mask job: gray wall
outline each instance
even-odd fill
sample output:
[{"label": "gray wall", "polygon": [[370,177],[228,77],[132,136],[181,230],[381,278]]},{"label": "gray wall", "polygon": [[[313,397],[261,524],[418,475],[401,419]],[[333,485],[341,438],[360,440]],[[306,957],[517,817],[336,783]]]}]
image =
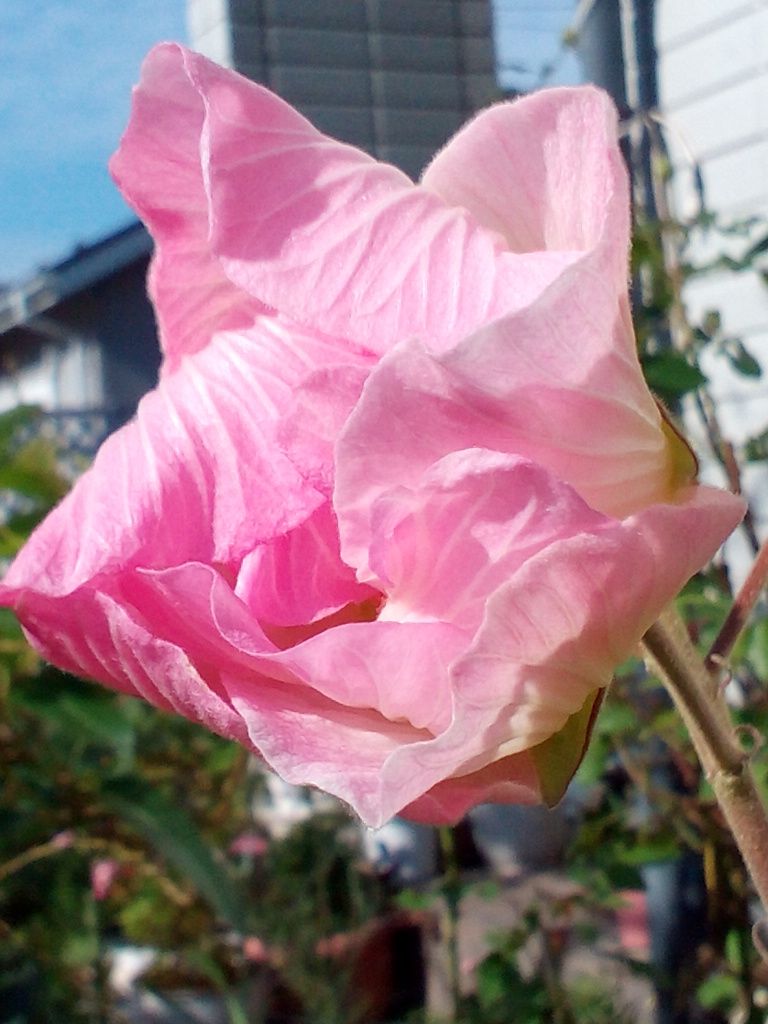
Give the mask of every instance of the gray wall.
[{"label": "gray wall", "polygon": [[193,48],[273,89],[309,117],[320,129],[394,163],[416,177],[433,153],[456,131],[472,111],[496,98],[491,9],[488,0],[223,0],[188,0],[188,26]]}]

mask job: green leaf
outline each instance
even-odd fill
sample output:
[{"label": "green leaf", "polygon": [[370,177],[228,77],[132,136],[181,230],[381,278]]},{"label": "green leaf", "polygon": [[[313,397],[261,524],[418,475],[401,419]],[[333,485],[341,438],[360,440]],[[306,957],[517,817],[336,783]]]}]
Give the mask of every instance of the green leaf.
[{"label": "green leaf", "polygon": [[744,446],[744,456],[747,461],[755,462],[768,459],[768,428],[754,437],[747,440]]},{"label": "green leaf", "polygon": [[637,867],[647,864],[674,860],[680,856],[680,845],[676,839],[667,837],[645,842],[638,842],[623,851],[621,859],[623,864]]},{"label": "green leaf", "polygon": [[748,628],[744,651],[744,655],[751,665],[757,676],[763,680],[768,680],[768,619],[763,619]]},{"label": "green leaf", "polygon": [[766,235],[760,239],[749,248],[744,255],[742,262],[747,265],[757,256],[768,251],[768,235]]},{"label": "green leaf", "polygon": [[701,325],[701,331],[709,338],[720,332],[722,325],[721,316],[718,310],[707,310]]},{"label": "green leaf", "polygon": [[540,787],[543,800],[549,807],[555,806],[562,798],[585,753],[593,725],[605,691],[599,688],[586,699],[581,709],[571,716],[560,731],[541,743],[531,748],[531,753],[539,778]]},{"label": "green leaf", "polygon": [[732,368],[741,375],[753,378],[758,378],[762,376],[762,369],[760,364],[746,348],[741,340],[736,338],[728,338],[723,343],[722,350]]},{"label": "green leaf", "polygon": [[24,428],[39,424],[42,417],[42,408],[35,405],[20,405],[0,415],[0,450],[5,450],[19,431]]},{"label": "green leaf", "polygon": [[694,390],[706,383],[707,379],[698,367],[692,364],[682,354],[671,351],[666,351],[643,357],[642,362],[644,374],[650,388],[658,393],[675,398]]},{"label": "green leaf", "polygon": [[706,979],[699,987],[696,993],[697,1000],[703,1008],[713,1010],[717,1009],[727,1011],[733,1008],[738,1003],[740,995],[740,985],[737,979],[731,975],[721,974],[715,974]]},{"label": "green leaf", "polygon": [[153,845],[157,852],[178,870],[197,890],[224,922],[242,934],[247,930],[246,900],[224,868],[215,859],[211,850],[192,819],[179,807],[169,802],[160,792],[136,780],[110,782],[104,789],[103,800],[106,805],[131,825]]}]

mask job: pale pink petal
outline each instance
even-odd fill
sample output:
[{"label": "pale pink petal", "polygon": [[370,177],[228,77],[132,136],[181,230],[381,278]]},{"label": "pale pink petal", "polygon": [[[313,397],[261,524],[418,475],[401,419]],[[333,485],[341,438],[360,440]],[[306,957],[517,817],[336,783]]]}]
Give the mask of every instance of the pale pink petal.
[{"label": "pale pink petal", "polygon": [[[192,563],[167,570],[138,572],[122,582],[122,593],[154,623],[159,636],[185,650],[196,663],[215,662],[221,670],[241,677],[241,697],[247,690],[255,707],[260,704],[261,683],[265,677],[288,684],[289,690],[306,689],[310,701],[313,693],[321,703],[331,702],[343,708],[377,712],[384,732],[392,722],[408,723],[412,730],[432,729],[439,719],[445,725],[450,709],[447,666],[466,646],[466,635],[449,624],[357,621],[352,617],[345,623],[309,636],[282,651],[270,640],[249,608],[235,595],[223,577],[208,566]],[[358,585],[357,592],[365,617],[368,588]]]},{"label": "pale pink petal", "polygon": [[319,369],[294,388],[292,404],[281,419],[277,435],[279,444],[307,480],[319,491],[330,496],[333,489],[335,473],[335,442],[357,402],[366,379],[375,360],[371,357],[350,355],[346,363]]},{"label": "pale pink petal", "polygon": [[225,565],[238,562],[259,543],[271,540],[310,515],[323,499],[280,451],[274,437],[279,414],[293,402],[291,387],[324,360],[339,357],[329,342],[302,331],[290,331],[266,317],[242,334],[219,335],[203,350],[190,357],[141,402],[136,419],[105,442],[90,470],[78,482],[71,493],[34,534],[5,577],[9,586],[29,586],[52,595],[68,593],[97,575],[136,566],[158,568],[196,559]]},{"label": "pale pink petal", "polygon": [[264,306],[230,282],[213,256],[209,244],[208,206],[201,166],[201,136],[205,107],[186,70],[187,52],[179,45],[163,44],[154,48],[143,64],[140,83],[134,89],[131,120],[109,167],[120,189],[153,234],[156,249],[150,272],[150,290],[155,306],[167,372],[177,368],[181,355],[196,352],[208,343],[214,331],[247,326]]},{"label": "pale pink petal", "polygon": [[399,793],[389,792],[381,774],[388,759],[394,752],[417,742],[432,742],[432,729],[443,728],[451,711],[447,667],[465,642],[459,632],[441,623],[361,623],[337,627],[273,658],[313,685],[288,687],[266,686],[252,687],[240,676],[225,679],[233,704],[247,724],[250,740],[270,765],[288,782],[315,785],[349,803],[365,822],[376,827],[393,814]]},{"label": "pale pink petal", "polygon": [[[693,487],[675,504],[653,506],[621,523],[608,523],[593,533],[572,538],[543,551],[519,570],[488,602],[485,622],[469,652],[453,669],[460,702],[472,706],[505,707],[498,729],[503,754],[511,754],[541,741],[556,732],[596,688],[607,685],[614,668],[633,652],[634,646],[664,608],[739,522],[744,508],[742,500],[716,489]],[[523,667],[514,680],[501,668],[506,662]]]},{"label": "pale pink petal", "polygon": [[376,591],[359,583],[352,568],[342,563],[339,553],[338,531],[330,504],[326,502],[304,523],[267,544],[261,545],[246,556],[240,568],[235,591],[261,623],[271,626],[293,626],[311,623],[335,613],[347,604],[364,602],[374,598],[377,604],[380,596]]},{"label": "pale pink petal", "polygon": [[377,499],[372,510],[371,567],[387,597],[379,618],[401,621],[433,620],[453,623],[472,635],[481,622],[488,597],[534,555],[556,541],[596,528],[606,520],[588,507],[575,492],[534,462],[482,448],[450,453],[429,469],[415,488],[397,487]]},{"label": "pale pink petal", "polygon": [[410,743],[420,735],[407,724],[383,721],[378,713],[368,710],[345,707],[299,686],[289,688],[269,681],[259,684],[257,693],[242,676],[224,677],[232,702],[248,729],[249,742],[285,781],[298,785],[313,785],[344,800],[368,824],[374,827],[382,822],[382,768],[389,756],[403,744]]},{"label": "pale pink petal", "polygon": [[319,133],[302,116],[270,92],[216,66],[196,54],[185,54],[185,66],[206,105],[204,177],[210,200],[211,244],[230,278],[243,290],[298,321],[381,352],[402,337],[417,334],[439,348],[508,310],[525,307],[580,255],[573,252],[538,253],[521,256],[505,251],[504,239],[480,227],[467,212],[450,208],[436,196],[417,187],[397,169]]},{"label": "pale pink petal", "polygon": [[129,573],[115,579],[100,578],[97,588],[87,586],[61,597],[37,593],[32,586],[12,588],[0,583],[0,604],[12,607],[22,623],[30,643],[48,660],[73,673],[93,679],[121,692],[143,698],[161,709],[175,712],[200,723],[216,733],[247,743],[247,735],[240,717],[233,709],[219,681],[219,673],[210,659],[197,661],[185,650],[162,636],[162,630],[127,598],[123,586]]},{"label": "pale pink petal", "polygon": [[[429,466],[452,451],[478,446],[534,460],[573,487],[592,508],[619,518],[653,502],[669,500],[676,488],[674,455],[662,428],[661,417],[638,371],[617,360],[614,372],[603,380],[604,362],[588,363],[589,331],[597,300],[587,309],[584,289],[554,286],[542,301],[515,317],[496,322],[443,356],[431,355],[419,341],[405,342],[388,353],[371,373],[359,401],[340,434],[336,449],[335,505],[339,519],[343,558],[365,572],[371,532],[370,514],[377,496],[396,485],[414,486]],[[580,346],[585,362],[579,364],[574,351]],[[570,320],[575,308],[578,322]]]},{"label": "pale pink petal", "polygon": [[546,90],[484,110],[468,123],[434,159],[423,174],[422,185],[450,204],[468,209],[480,224],[503,235],[511,249],[520,253],[542,250],[588,250],[594,248],[608,231],[617,237],[617,274],[625,270],[628,250],[629,202],[626,168],[619,149],[616,109],[606,93],[591,87]]},{"label": "pale pink petal", "polygon": [[530,805],[541,803],[539,781],[535,763],[527,750],[496,761],[477,771],[467,775],[448,779],[433,786],[429,791],[402,810],[399,816],[429,824],[452,824],[458,821],[474,806],[484,803]]},{"label": "pale pink petal", "polygon": [[[703,487],[692,488],[678,504],[654,506],[623,522],[606,522],[595,530],[552,544],[527,562],[490,599],[485,621],[468,651],[454,662],[451,671],[454,695],[453,724],[435,739],[413,743],[394,752],[382,770],[382,820],[416,801],[439,782],[442,806],[450,807],[451,777],[458,778],[457,806],[462,806],[472,781],[467,778],[499,760],[510,758],[555,734],[597,688],[608,686],[614,668],[632,654],[642,635],[743,514],[743,501],[723,492]],[[511,783],[520,781],[520,763],[509,761]]]}]

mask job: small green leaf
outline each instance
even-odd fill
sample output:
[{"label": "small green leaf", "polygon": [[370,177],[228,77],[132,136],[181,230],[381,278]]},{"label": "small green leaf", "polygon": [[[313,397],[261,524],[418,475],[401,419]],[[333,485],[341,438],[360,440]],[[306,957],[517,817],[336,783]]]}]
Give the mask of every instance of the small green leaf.
[{"label": "small green leaf", "polygon": [[637,867],[647,864],[674,860],[680,856],[680,844],[675,838],[660,838],[652,841],[634,843],[632,847],[623,851],[621,859],[623,864]]},{"label": "small green leaf", "polygon": [[705,314],[701,325],[701,329],[706,336],[711,338],[721,330],[722,323],[719,311],[715,310],[707,310]]},{"label": "small green leaf", "polygon": [[530,750],[537,770],[543,800],[550,807],[555,806],[562,798],[585,753],[595,719],[604,695],[604,689],[597,689],[586,699],[581,709],[571,716],[560,731]]},{"label": "small green leaf", "polygon": [[722,351],[733,369],[744,376],[758,378],[762,376],[762,369],[760,364],[746,348],[741,340],[736,338],[728,338],[723,342]]},{"label": "small green leaf", "polygon": [[749,248],[744,255],[742,262],[747,265],[757,256],[768,251],[768,235],[766,235],[760,239]]},{"label": "small green leaf", "polygon": [[740,986],[738,980],[731,975],[721,974],[715,974],[707,978],[699,987],[696,993],[697,1000],[705,1009],[712,1010],[717,1009],[727,1011],[733,1008],[738,1002],[740,994]]},{"label": "small green leaf", "polygon": [[692,364],[681,354],[673,351],[667,351],[643,357],[642,363],[645,376],[650,388],[664,396],[679,397],[707,383],[707,379],[698,367]]},{"label": "small green leaf", "polygon": [[768,428],[754,437],[747,440],[744,446],[744,456],[747,461],[755,462],[768,459]]},{"label": "small green leaf", "polygon": [[35,405],[20,405],[0,415],[0,450],[4,450],[23,428],[39,424],[42,417],[42,408]]}]

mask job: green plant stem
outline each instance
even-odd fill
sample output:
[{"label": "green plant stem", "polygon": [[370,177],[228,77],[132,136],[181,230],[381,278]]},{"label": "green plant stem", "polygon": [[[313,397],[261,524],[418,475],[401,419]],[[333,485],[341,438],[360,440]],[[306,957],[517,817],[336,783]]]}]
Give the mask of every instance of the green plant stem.
[{"label": "green plant stem", "polygon": [[447,909],[445,924],[445,938],[449,972],[449,987],[451,1002],[451,1021],[458,1022],[460,1018],[461,1000],[461,990],[459,948],[459,929],[461,886],[454,832],[450,826],[440,826],[438,830],[440,847],[443,861],[443,877],[442,886]]},{"label": "green plant stem", "polygon": [[737,844],[764,908],[768,908],[768,812],[758,792],[748,754],[742,749],[722,692],[691,641],[684,622],[671,606],[645,635],[643,643],[649,655],[650,666],[664,683],[683,719],[719,805]]}]

